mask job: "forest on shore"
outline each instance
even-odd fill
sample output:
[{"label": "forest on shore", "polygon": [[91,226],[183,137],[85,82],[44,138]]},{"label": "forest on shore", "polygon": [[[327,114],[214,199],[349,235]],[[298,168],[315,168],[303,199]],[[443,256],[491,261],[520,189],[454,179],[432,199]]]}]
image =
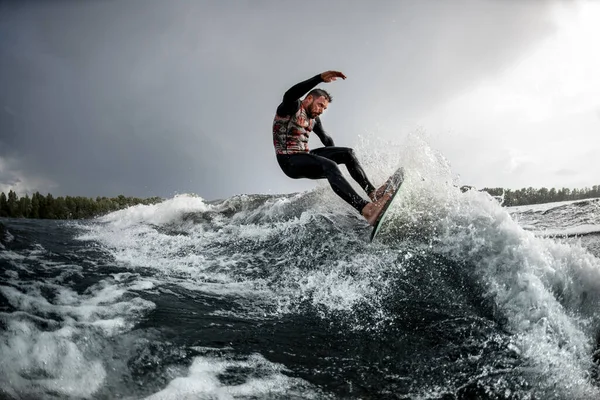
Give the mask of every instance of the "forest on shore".
[{"label": "forest on shore", "polygon": [[122,195],[112,198],[103,197],[89,198],[79,196],[75,197],[68,196],[55,198],[52,194],[42,195],[38,192],[34,193],[31,197],[27,194],[23,197],[19,197],[12,189],[7,196],[4,192],[0,193],[0,217],[19,218],[48,219],[87,219],[140,204],[155,204],[164,201],[159,197],[155,197],[143,199],[131,197],[126,197]]},{"label": "forest on shore", "polygon": [[[87,219],[140,204],[148,205],[162,202],[164,198],[156,197],[142,199],[121,195],[111,198],[103,197],[89,198],[77,196],[55,197],[51,194],[41,195],[38,191],[30,197],[27,193],[24,197],[19,197],[12,189],[7,196],[4,192],[0,193],[0,217],[46,219]],[[600,197],[600,185],[595,185],[591,188],[575,189],[563,188],[559,189],[535,188],[530,187],[515,190],[500,188],[485,188],[480,190],[500,199],[502,205],[507,207],[525,205],[577,200]]]}]

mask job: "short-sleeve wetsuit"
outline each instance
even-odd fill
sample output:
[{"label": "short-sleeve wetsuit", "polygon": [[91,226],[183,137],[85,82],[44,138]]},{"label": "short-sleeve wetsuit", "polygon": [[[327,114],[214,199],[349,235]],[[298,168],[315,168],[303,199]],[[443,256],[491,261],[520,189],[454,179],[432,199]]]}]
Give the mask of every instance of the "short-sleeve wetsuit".
[{"label": "short-sleeve wetsuit", "polygon": [[[323,81],[319,74],[307,80],[299,83],[290,88],[284,95],[282,103],[278,106],[273,125],[273,139],[277,160],[284,173],[290,178],[327,179],[335,193],[360,212],[368,202],[359,195],[343,176],[336,164],[345,164],[351,176],[367,193],[371,193],[375,188],[370,182],[351,148],[341,147],[336,147],[331,137],[324,131],[319,117],[311,119],[302,105],[300,98],[317,85]],[[311,131],[317,135],[325,146],[311,151],[308,147],[309,135]]]}]

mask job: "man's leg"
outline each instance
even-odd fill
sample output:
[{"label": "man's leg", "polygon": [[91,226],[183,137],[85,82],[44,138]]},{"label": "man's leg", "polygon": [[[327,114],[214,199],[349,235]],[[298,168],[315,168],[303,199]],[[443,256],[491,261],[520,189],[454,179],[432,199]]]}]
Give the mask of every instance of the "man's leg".
[{"label": "man's leg", "polygon": [[332,147],[324,147],[312,150],[310,153],[311,154],[326,158],[333,161],[337,164],[345,164],[351,176],[368,195],[375,191],[375,188],[368,179],[352,148],[330,146]]},{"label": "man's leg", "polygon": [[277,159],[284,173],[291,178],[297,179],[301,178],[316,179],[327,178],[335,193],[352,206],[361,214],[363,209],[369,202],[365,200],[359,195],[356,192],[343,176],[336,163],[332,160],[317,155],[306,153],[300,153],[289,155],[278,155]]}]

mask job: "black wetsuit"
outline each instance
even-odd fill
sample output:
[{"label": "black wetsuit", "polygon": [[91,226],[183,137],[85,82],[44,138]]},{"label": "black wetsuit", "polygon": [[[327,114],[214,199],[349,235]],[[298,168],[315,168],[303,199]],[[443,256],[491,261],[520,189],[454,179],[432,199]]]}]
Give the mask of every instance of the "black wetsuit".
[{"label": "black wetsuit", "polygon": [[[371,193],[375,189],[368,179],[351,148],[341,147],[335,147],[332,139],[323,129],[319,118],[306,121],[307,117],[305,110],[301,110],[301,102],[300,98],[322,81],[320,74],[312,78],[295,85],[286,92],[283,98],[283,102],[278,106],[273,128],[277,160],[284,173],[290,178],[327,179],[335,193],[360,212],[368,202],[358,194],[343,176],[336,164],[345,164],[351,176],[367,193]],[[325,147],[309,151],[307,145],[308,135],[311,130],[319,137]]]}]

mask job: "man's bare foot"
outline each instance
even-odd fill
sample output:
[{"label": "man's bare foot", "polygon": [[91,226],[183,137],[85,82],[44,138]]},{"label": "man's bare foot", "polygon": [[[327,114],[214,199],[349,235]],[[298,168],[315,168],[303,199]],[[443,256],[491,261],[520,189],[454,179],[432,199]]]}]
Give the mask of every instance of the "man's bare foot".
[{"label": "man's bare foot", "polygon": [[369,193],[368,195],[371,200],[371,201],[375,202],[382,198],[385,193],[385,192],[388,187],[389,182],[389,178],[388,181],[378,188]]},{"label": "man's bare foot", "polygon": [[361,213],[363,216],[371,226],[374,226],[378,219],[384,207],[391,198],[392,194],[388,192],[384,194],[382,198],[376,201],[369,203],[363,208]]},{"label": "man's bare foot", "polygon": [[369,193],[368,195],[370,199],[374,202],[375,202],[381,199],[385,194],[386,190],[388,190],[394,176],[390,176],[385,182],[385,183],[375,190]]},{"label": "man's bare foot", "polygon": [[397,190],[402,183],[404,179],[404,169],[401,167],[391,176],[386,180],[384,184],[377,189],[372,191],[373,192],[368,193],[369,198],[374,202],[378,201],[385,196],[386,192],[393,192]]}]

